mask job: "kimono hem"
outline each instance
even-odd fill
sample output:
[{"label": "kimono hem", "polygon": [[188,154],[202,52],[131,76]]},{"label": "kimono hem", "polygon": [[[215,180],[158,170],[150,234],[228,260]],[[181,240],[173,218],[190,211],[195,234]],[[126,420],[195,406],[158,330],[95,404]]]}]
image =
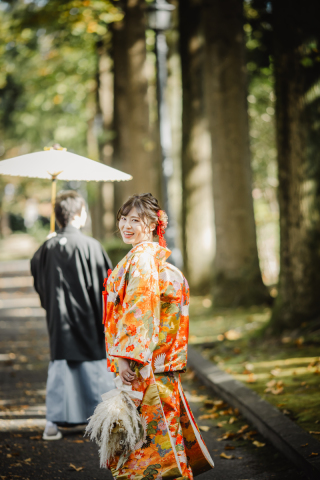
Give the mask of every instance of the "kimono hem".
[{"label": "kimono hem", "polygon": [[179,372],[185,371],[187,359],[189,288],[186,279],[178,269],[165,261],[172,252],[156,243],[141,243],[133,248],[116,267],[109,277],[107,284],[107,307],[105,329],[108,370],[118,372],[117,357],[123,357],[135,361],[137,378],[132,382],[132,389],[143,393],[142,401],[135,400],[145,432],[143,440],[137,446],[121,469],[116,470],[118,458],[113,459],[109,466],[115,478],[123,480],[154,480],[158,478],[173,479],[190,479],[214,466],[210,455],[204,443],[181,386]]}]

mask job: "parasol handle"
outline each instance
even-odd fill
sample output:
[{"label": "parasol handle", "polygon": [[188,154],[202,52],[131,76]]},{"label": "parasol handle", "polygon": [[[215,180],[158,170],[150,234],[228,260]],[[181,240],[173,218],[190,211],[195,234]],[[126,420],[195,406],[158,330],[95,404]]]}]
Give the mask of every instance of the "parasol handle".
[{"label": "parasol handle", "polygon": [[54,175],[52,175],[52,182],[51,197],[51,201],[52,209],[50,221],[50,233],[56,232],[55,231],[55,211],[56,193],[56,176]]}]

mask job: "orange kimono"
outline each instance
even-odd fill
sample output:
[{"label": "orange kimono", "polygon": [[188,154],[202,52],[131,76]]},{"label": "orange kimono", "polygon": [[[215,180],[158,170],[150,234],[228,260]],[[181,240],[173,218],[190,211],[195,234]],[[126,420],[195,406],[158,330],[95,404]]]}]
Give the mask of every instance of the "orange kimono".
[{"label": "orange kimono", "polygon": [[187,281],[178,269],[165,261],[172,252],[156,243],[144,242],[132,248],[108,278],[105,329],[108,371],[118,372],[117,357],[122,357],[135,362],[137,377],[132,383],[132,389],[143,392],[142,402],[136,401],[145,432],[143,439],[121,469],[115,470],[119,459],[115,458],[109,466],[115,478],[123,480],[155,480],[163,477],[167,479],[189,479],[213,467],[213,462],[200,434],[182,388],[179,373],[185,371],[187,359],[189,289]]}]

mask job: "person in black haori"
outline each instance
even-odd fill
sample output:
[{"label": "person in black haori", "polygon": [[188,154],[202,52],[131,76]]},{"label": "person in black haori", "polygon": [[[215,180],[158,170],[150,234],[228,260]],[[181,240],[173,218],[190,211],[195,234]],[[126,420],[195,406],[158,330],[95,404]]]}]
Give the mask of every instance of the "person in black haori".
[{"label": "person in black haori", "polygon": [[31,261],[31,271],[34,278],[34,286],[40,297],[42,307],[46,310],[51,359],[48,371],[46,403],[47,409],[47,422],[43,435],[44,440],[58,440],[63,436],[57,426],[84,424],[93,413],[95,407],[101,400],[101,395],[114,387],[113,382],[113,374],[107,372],[104,334],[102,322],[102,294],[104,278],[108,276],[108,269],[112,268],[110,260],[98,241],[82,234],[79,229],[84,226],[87,216],[84,199],[75,191],[65,191],[57,196],[55,208],[56,219],[61,228],[38,249]]}]

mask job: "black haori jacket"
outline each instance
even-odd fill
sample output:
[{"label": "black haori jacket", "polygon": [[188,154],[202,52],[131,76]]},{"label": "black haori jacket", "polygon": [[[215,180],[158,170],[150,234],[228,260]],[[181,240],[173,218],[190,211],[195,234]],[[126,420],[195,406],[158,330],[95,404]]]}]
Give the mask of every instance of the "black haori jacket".
[{"label": "black haori jacket", "polygon": [[98,241],[84,235],[76,228],[70,225],[58,231],[56,236],[46,241],[37,251],[31,261],[31,271],[34,278],[34,286],[40,297],[42,307],[46,310],[47,321],[50,340],[50,346],[51,360],[93,361],[106,358],[104,335],[102,321],[102,296],[103,282],[109,268],[112,268],[110,260]]}]

